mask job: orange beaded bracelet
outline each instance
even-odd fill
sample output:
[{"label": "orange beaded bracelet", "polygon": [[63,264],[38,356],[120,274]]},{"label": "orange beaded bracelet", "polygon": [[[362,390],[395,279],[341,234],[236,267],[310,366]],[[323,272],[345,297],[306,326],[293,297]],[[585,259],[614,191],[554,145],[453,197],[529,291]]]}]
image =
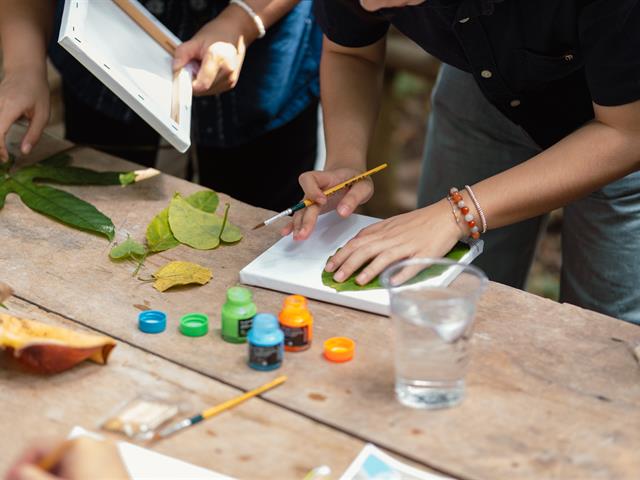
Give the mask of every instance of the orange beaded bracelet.
[{"label": "orange beaded bracelet", "polygon": [[466,205],[461,194],[457,188],[452,187],[449,192],[450,194],[448,198],[461,212],[465,221],[470,229],[470,236],[476,241],[480,236],[480,232],[473,215],[470,210]]}]

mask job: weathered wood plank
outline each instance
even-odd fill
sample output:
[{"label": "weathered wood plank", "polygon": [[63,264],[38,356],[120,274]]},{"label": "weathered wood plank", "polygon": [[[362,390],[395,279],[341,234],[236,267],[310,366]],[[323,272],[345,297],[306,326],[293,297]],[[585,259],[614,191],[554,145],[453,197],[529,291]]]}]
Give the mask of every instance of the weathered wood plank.
[{"label": "weathered wood plank", "polygon": [[[420,412],[402,408],[393,400],[390,320],[386,318],[315,302],[310,303],[316,318],[315,343],[310,351],[287,355],[283,371],[291,377],[287,385],[265,396],[273,401],[439,469],[471,478],[634,478],[640,467],[640,369],[625,343],[640,341],[639,327],[570,306],[558,304],[493,283],[480,303],[467,401],[459,408],[438,412]],[[275,229],[263,229],[254,234],[247,230],[268,213],[232,201],[231,219],[246,230],[246,238],[237,246],[202,252],[181,247],[148,259],[144,276],[170,260],[191,260],[214,269],[214,279],[204,287],[182,289],[162,294],[130,277],[133,266],[109,262],[106,240],[69,229],[31,212],[12,197],[0,216],[0,277],[11,283],[20,296],[207,375],[247,389],[266,377],[245,367],[246,348],[221,342],[217,330],[225,289],[237,282],[237,271],[279,238]],[[113,218],[122,239],[128,234],[142,240],[147,222],[165,205],[175,190],[188,194],[200,188],[165,175],[132,187],[101,187],[69,188],[76,194],[91,201]],[[333,335],[348,335],[358,342],[355,361],[334,366],[321,358],[321,341]],[[149,337],[135,330],[135,320],[140,304],[168,311],[171,326],[164,335]],[[215,331],[202,339],[187,339],[175,331],[179,316],[189,311],[203,311],[211,316]],[[100,169],[126,168],[129,164],[89,150],[79,150],[75,156],[78,163]],[[284,295],[259,289],[254,292],[260,310],[276,312]]]},{"label": "weathered wood plank", "polygon": [[[160,394],[183,402],[189,415],[238,395],[239,391],[121,342],[115,349],[107,366],[86,363],[56,376],[41,376],[24,373],[0,357],[0,405],[0,423],[2,430],[0,437],[0,477],[19,453],[35,438],[52,435],[64,437],[75,424],[93,430],[115,408],[140,394]],[[238,407],[156,444],[153,448],[162,453],[239,478],[264,478],[301,479],[311,468],[327,463],[336,474],[343,472],[363,446],[363,442],[260,399],[252,399]],[[12,300],[7,303],[13,313],[51,324],[79,329],[76,325],[20,301]]]}]

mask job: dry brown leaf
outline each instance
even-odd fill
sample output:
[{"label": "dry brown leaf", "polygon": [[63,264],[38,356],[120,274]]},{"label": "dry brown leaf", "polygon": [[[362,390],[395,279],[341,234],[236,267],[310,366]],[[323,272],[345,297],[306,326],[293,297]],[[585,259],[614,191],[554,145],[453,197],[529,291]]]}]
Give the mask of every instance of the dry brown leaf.
[{"label": "dry brown leaf", "polygon": [[162,292],[174,286],[185,285],[195,283],[203,285],[209,282],[212,276],[211,270],[191,262],[179,261],[173,261],[164,266],[152,275],[156,280],[153,285],[158,291]]}]

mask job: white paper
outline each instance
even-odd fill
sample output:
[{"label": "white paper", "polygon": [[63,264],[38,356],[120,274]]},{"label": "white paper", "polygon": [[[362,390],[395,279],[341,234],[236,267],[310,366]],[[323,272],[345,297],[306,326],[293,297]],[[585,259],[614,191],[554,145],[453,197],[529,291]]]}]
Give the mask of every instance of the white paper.
[{"label": "white paper", "polygon": [[[294,241],[291,235],[283,238],[239,272],[242,283],[305,296],[327,302],[384,315],[389,315],[389,297],[387,291],[383,289],[351,292],[338,292],[322,283],[321,275],[328,258],[352,238],[362,229],[381,220],[376,218],[355,214],[343,220],[335,211],[321,216],[311,237],[304,241]],[[459,262],[468,264],[482,252],[483,241],[478,241]],[[453,278],[445,271],[442,275],[433,278],[424,283],[447,285]]]},{"label": "white paper", "polygon": [[[232,478],[147,449],[127,442],[118,442],[117,446],[122,460],[132,480],[158,480],[162,479],[181,480],[234,480]],[[87,436],[97,439],[102,439],[100,435],[88,431],[76,425],[71,432],[68,438],[75,438],[83,436]]]},{"label": "white paper", "polygon": [[[179,77],[179,95],[180,101],[179,124],[171,118],[173,86],[172,56],[166,51],[111,0],[65,0],[64,12],[58,42],[72,55],[180,152],[185,152],[190,145],[191,95],[191,75],[187,68],[181,71]],[[149,14],[139,2],[132,0],[133,6],[142,12],[177,44],[182,43],[166,29],[159,21]]]},{"label": "white paper", "polygon": [[346,471],[340,478],[340,480],[452,480],[451,478],[425,472],[404,464],[385,453],[372,444],[367,444]]}]

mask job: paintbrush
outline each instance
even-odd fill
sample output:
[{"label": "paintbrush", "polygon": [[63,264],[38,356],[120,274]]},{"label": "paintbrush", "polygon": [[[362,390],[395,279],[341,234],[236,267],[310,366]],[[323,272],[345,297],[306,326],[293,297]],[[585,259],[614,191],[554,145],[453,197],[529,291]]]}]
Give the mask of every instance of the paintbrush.
[{"label": "paintbrush", "polygon": [[[386,163],[360,174],[323,192],[325,196],[330,196],[339,191],[350,186],[355,183],[368,177],[371,175],[380,171],[388,166]],[[252,229],[255,230],[270,224],[283,217],[288,216],[297,211],[315,204],[315,202],[305,198],[304,200],[257,225]]]},{"label": "paintbrush", "polygon": [[36,463],[37,467],[46,472],[50,472],[52,469],[58,465],[73,443],[73,440],[66,440],[61,443],[47,455],[45,456]]},{"label": "paintbrush", "polygon": [[196,415],[173,424],[162,430],[154,435],[153,441],[165,438],[175,433],[198,423],[236,406],[241,403],[249,399],[267,391],[283,383],[287,380],[287,376],[281,376],[264,385],[246,393],[215,406],[209,408]]}]

